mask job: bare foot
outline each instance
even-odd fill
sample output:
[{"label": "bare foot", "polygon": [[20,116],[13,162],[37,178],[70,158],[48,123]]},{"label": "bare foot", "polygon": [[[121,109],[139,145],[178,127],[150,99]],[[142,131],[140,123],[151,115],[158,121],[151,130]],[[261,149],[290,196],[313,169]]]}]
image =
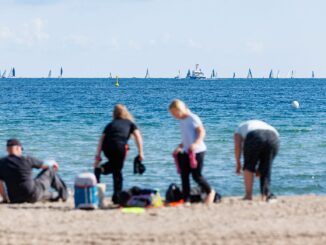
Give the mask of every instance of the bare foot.
[{"label": "bare foot", "polygon": [[252,196],[250,195],[246,195],[241,199],[247,201],[251,201],[252,200]]},{"label": "bare foot", "polygon": [[212,191],[207,195],[205,202],[205,204],[210,204],[214,202],[214,200],[216,193],[214,190],[210,190]]}]

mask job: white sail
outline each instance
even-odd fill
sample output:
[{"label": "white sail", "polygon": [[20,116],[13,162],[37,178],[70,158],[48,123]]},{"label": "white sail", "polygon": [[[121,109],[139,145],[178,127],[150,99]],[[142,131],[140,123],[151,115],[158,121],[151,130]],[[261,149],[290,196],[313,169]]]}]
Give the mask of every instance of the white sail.
[{"label": "white sail", "polygon": [[279,75],[280,71],[278,70],[276,79],[277,78],[279,78]]},{"label": "white sail", "polygon": [[51,78],[52,76],[52,71],[50,70],[49,69],[48,78]]},{"label": "white sail", "polygon": [[2,73],[1,78],[5,78],[6,74],[6,70],[4,70],[3,75]]},{"label": "white sail", "polygon": [[112,79],[112,75],[110,71],[109,78]]},{"label": "white sail", "polygon": [[294,78],[294,71],[292,69],[291,74],[291,78],[290,76],[291,79]]}]

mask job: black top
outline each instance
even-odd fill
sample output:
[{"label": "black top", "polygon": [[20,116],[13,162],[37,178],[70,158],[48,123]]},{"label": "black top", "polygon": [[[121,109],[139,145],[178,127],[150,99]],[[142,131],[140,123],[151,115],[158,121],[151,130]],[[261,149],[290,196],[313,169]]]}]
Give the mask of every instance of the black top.
[{"label": "black top", "polygon": [[6,185],[10,202],[15,203],[19,203],[28,201],[35,189],[35,185],[32,174],[32,168],[39,168],[42,166],[43,162],[39,160],[32,157],[27,156],[23,156],[19,157],[14,155],[10,155],[1,159],[0,160],[0,180],[4,181]]},{"label": "black top", "polygon": [[137,128],[137,127],[132,121],[125,119],[114,119],[113,121],[106,126],[103,132],[104,135],[105,133],[105,136],[103,144],[103,150],[107,145],[116,144],[123,144],[123,145],[127,144],[128,140],[130,136]]}]

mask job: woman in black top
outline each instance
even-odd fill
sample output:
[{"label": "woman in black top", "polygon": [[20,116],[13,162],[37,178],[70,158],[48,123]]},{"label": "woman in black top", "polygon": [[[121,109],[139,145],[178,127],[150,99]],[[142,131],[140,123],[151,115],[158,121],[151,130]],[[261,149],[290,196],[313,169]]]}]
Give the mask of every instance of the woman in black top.
[{"label": "woman in black top", "polygon": [[[105,175],[113,173],[113,179],[114,191],[112,199],[115,204],[117,201],[117,196],[118,192],[122,190],[123,181],[122,170],[124,161],[127,153],[128,147],[127,141],[132,134],[138,149],[138,153],[141,161],[143,159],[143,148],[142,137],[140,132],[134,122],[131,114],[123,104],[117,104],[114,109],[113,114],[113,120],[105,128],[99,141],[96,153],[94,167],[94,172],[96,176],[98,182],[100,182],[100,175],[103,174]],[[101,160],[101,154],[102,150],[108,161],[105,163],[100,165]]]}]

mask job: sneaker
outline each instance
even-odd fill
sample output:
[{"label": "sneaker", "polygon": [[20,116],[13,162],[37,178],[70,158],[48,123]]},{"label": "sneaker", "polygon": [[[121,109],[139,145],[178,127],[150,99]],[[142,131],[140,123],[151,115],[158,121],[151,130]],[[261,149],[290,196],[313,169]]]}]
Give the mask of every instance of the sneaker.
[{"label": "sneaker", "polygon": [[267,196],[266,201],[266,202],[270,203],[274,203],[277,202],[277,197],[273,194],[271,192],[271,194]]}]

